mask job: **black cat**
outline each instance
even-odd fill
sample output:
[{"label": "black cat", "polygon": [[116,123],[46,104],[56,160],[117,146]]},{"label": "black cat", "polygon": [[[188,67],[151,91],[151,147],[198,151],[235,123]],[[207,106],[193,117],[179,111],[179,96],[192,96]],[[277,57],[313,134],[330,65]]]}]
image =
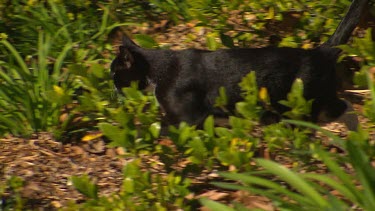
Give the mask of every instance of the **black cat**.
[{"label": "black cat", "polygon": [[336,120],[340,117],[344,117],[344,121],[349,129],[356,130],[358,122],[357,116],[353,114],[342,115],[347,111],[352,110],[350,103],[338,98],[336,91],[336,83],[335,66],[337,58],[341,50],[333,46],[346,43],[360,18],[361,12],[369,0],[353,0],[348,12],[336,30],[329,40],[317,48],[308,50],[292,48],[278,48],[274,47],[225,49],[214,51],[191,49],[176,51],[172,50],[144,49],[135,44],[132,40],[125,36],[122,44],[119,48],[119,53],[110,66],[115,85],[120,91],[122,87],[129,86],[131,81],[138,81],[139,88],[144,89],[149,82],[155,85],[155,95],[166,115],[166,119],[169,124],[177,124],[182,121],[198,125],[209,115],[220,112],[213,106],[218,95],[218,89],[223,86],[226,90],[229,109],[234,109],[235,103],[241,100],[241,92],[238,84],[244,76],[251,71],[255,71],[258,87],[266,87],[270,96],[272,107],[281,114],[288,109],[277,102],[285,99],[295,79],[300,77],[304,84],[304,98],[308,99],[314,99],[312,107],[311,118],[312,122]]}]

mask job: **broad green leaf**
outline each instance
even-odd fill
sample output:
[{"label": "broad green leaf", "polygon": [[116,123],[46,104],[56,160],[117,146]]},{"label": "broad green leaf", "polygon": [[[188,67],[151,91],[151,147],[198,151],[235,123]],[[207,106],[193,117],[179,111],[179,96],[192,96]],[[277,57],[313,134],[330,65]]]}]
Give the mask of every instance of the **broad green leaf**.
[{"label": "broad green leaf", "polygon": [[209,137],[213,137],[214,135],[214,117],[211,115],[207,117],[204,123],[204,127],[203,127],[205,131],[209,136]]},{"label": "broad green leaf", "polygon": [[149,130],[151,134],[153,137],[154,138],[158,138],[160,134],[161,126],[159,122],[155,122],[157,123],[152,123],[149,128]]},{"label": "broad green leaf", "polygon": [[127,193],[134,193],[135,189],[134,185],[135,186],[134,182],[135,183],[134,179],[128,177],[124,179],[122,187],[123,191],[125,191]]},{"label": "broad green leaf", "polygon": [[134,35],[134,37],[137,42],[141,47],[148,48],[155,48],[159,46],[157,42],[151,37],[147,35],[143,34],[137,34],[139,35]]},{"label": "broad green leaf", "polygon": [[230,36],[223,34],[225,33],[220,33],[220,38],[223,45],[229,48],[234,48],[235,46],[233,40]]},{"label": "broad green leaf", "polygon": [[226,93],[225,87],[220,87],[219,90],[219,95],[215,100],[215,105],[213,106],[218,107],[219,107],[223,109],[225,109],[225,107],[228,103],[228,99]]},{"label": "broad green leaf", "polygon": [[215,134],[219,137],[224,137],[228,138],[228,139],[232,137],[232,134],[228,128],[220,127],[216,127],[214,128]]},{"label": "broad green leaf", "polygon": [[103,65],[97,63],[93,63],[95,64],[92,64],[89,70],[90,71],[98,78],[104,78],[105,74],[105,69]]},{"label": "broad green leaf", "polygon": [[87,197],[94,199],[98,199],[98,189],[97,185],[91,182],[89,176],[85,175],[81,176],[72,176],[71,179],[74,187],[81,193]]},{"label": "broad green leaf", "polygon": [[217,50],[219,46],[218,45],[217,40],[216,42],[216,37],[215,37],[212,35],[207,35],[206,38],[206,45],[209,50]]},{"label": "broad green leaf", "polygon": [[107,137],[112,141],[111,146],[118,146],[126,148],[131,146],[131,144],[129,142],[128,137],[125,130],[111,124],[107,123],[100,123],[98,126],[105,136]]},{"label": "broad green leaf", "polygon": [[122,173],[123,172],[124,177],[128,178],[132,178],[134,179],[139,177],[140,175],[141,177],[141,171],[139,165],[141,164],[140,161],[141,160],[134,160],[134,161],[127,163],[124,165],[123,169]]},{"label": "broad green leaf", "polygon": [[189,142],[189,146],[191,150],[191,154],[190,159],[191,160],[195,163],[201,164],[207,156],[208,152],[207,148],[206,147],[202,141],[202,140],[198,138],[194,138],[193,140]]}]

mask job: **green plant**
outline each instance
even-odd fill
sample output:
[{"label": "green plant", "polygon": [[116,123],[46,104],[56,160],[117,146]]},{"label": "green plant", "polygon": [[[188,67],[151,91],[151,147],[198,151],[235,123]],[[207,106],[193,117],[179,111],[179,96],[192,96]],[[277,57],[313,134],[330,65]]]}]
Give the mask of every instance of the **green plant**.
[{"label": "green plant", "polygon": [[123,105],[118,108],[108,109],[109,115],[108,115],[113,121],[113,123],[104,122],[97,125],[106,137],[107,136],[112,142],[108,145],[122,147],[133,154],[137,154],[137,152],[143,151],[152,150],[154,140],[159,137],[160,129],[160,123],[158,123],[158,106],[155,97],[148,95],[144,95],[141,91],[137,90],[136,85],[128,88],[123,89],[124,96]]},{"label": "green plant", "polygon": [[291,90],[287,97],[287,100],[281,100],[280,103],[281,104],[291,109],[283,114],[284,115],[289,118],[293,119],[297,119],[301,120],[307,117],[308,117],[311,112],[311,108],[313,100],[306,101],[303,96],[303,83],[301,79],[296,79],[292,86]]},{"label": "green plant", "polygon": [[72,176],[71,179],[73,186],[82,194],[91,199],[97,200],[98,198],[98,189],[97,185],[90,181],[90,179],[87,175],[83,175],[81,176]]},{"label": "green plant", "polygon": [[78,177],[73,177],[73,184],[78,190],[90,199],[81,205],[72,204],[63,210],[134,210],[149,210],[147,209],[162,211],[180,209],[188,210],[188,208],[185,197],[190,193],[187,188],[190,184],[189,179],[184,179],[172,173],[164,175],[141,170],[140,166],[142,165],[141,160],[137,159],[126,164],[123,170],[124,178],[120,191],[107,197],[98,197],[98,190],[95,184],[89,181],[88,176]]},{"label": "green plant", "polygon": [[[79,42],[75,47],[85,48],[100,55],[103,51],[102,45],[97,46],[105,41],[105,37],[114,27],[129,24],[124,22],[114,24],[111,15],[110,6],[105,6],[109,4],[104,1],[99,2],[81,1],[70,0],[66,1],[41,0],[31,1],[16,0],[8,7],[2,9],[4,21],[0,25],[0,31],[8,35],[10,41],[18,49],[23,49],[22,52],[25,56],[34,54],[34,47],[37,43],[39,31],[43,31],[47,34],[56,35],[51,47],[52,52],[58,52],[61,47],[67,43]],[[7,5],[7,2],[0,2],[0,5]],[[23,38],[27,35],[27,39]]]},{"label": "green plant", "polygon": [[[83,4],[75,5],[71,2],[41,1],[31,1],[26,4],[16,1],[10,9],[15,11],[24,10],[28,15],[18,13],[12,14],[5,12],[8,27],[3,27],[6,33],[2,33],[2,37],[0,49],[2,53],[0,65],[1,70],[0,81],[3,88],[0,93],[1,115],[0,134],[10,133],[16,135],[28,136],[33,133],[41,131],[52,131],[57,139],[64,140],[71,138],[72,134],[93,129],[95,124],[109,114],[104,107],[114,102],[112,85],[106,65],[109,61],[108,53],[111,48],[105,42],[105,37],[108,32],[115,27],[126,24],[112,24],[108,7],[93,5],[88,9],[88,13],[100,11],[101,16],[95,15],[97,21],[82,16],[79,12]],[[19,34],[28,34],[29,40],[18,41]],[[93,112],[83,118],[81,117],[89,112]],[[15,22],[18,30],[13,30]]]},{"label": "green plant", "polygon": [[[220,173],[223,177],[240,182],[242,185],[226,183],[213,183],[221,187],[236,190],[243,190],[251,193],[265,196],[271,199],[274,205],[282,209],[314,210],[318,209],[333,210],[346,210],[350,207],[356,207],[365,210],[370,210],[374,209],[375,203],[375,195],[374,182],[375,169],[371,164],[371,159],[362,146],[358,142],[358,137],[366,137],[364,136],[356,136],[357,140],[350,140],[345,141],[331,134],[330,134],[341,146],[345,148],[348,154],[340,159],[324,150],[320,145],[311,145],[313,155],[320,160],[327,167],[330,172],[325,175],[314,173],[298,173],[272,161],[261,159],[256,159],[257,164],[264,169],[264,171],[239,174],[235,173]],[[297,121],[288,121],[288,122],[311,127],[325,133],[329,133],[322,129],[311,124]],[[353,171],[349,174],[341,168],[348,164],[354,167]],[[339,194],[331,194],[334,189]],[[287,189],[282,183],[289,184]],[[361,140],[362,142],[367,140]]]},{"label": "green plant", "polygon": [[259,94],[257,85],[256,84],[255,72],[251,71],[250,73],[245,76],[242,80],[239,85],[241,87],[242,93],[242,97],[244,98],[243,102],[240,102],[236,104],[236,111],[248,121],[253,122],[258,120],[261,109],[259,105],[258,104],[259,100],[258,95]]},{"label": "green plant", "polygon": [[21,197],[21,190],[24,185],[24,181],[21,178],[13,176],[9,178],[8,178],[4,181],[0,182],[0,199],[1,201],[0,206],[0,210],[8,211],[9,210],[25,210],[25,201],[26,200]]},{"label": "green plant", "polygon": [[61,50],[54,63],[51,65],[49,60],[50,48],[54,40],[50,35],[40,32],[37,53],[38,57],[23,59],[19,52],[6,40],[1,40],[0,50],[5,54],[9,54],[7,60],[0,62],[0,82],[2,87],[0,91],[0,135],[9,132],[15,135],[19,135],[28,136],[35,132],[46,131],[50,131],[58,125],[58,120],[61,106],[66,103],[70,102],[71,98],[70,93],[63,91],[68,88],[65,84],[59,84],[65,80],[66,75],[61,72],[61,68],[64,60],[73,46],[71,43],[66,44]]},{"label": "green plant", "polygon": [[[292,153],[301,152],[303,156],[305,150],[309,150],[309,146],[308,142],[312,142],[309,138],[310,131],[303,128],[297,128],[299,127],[293,128],[289,127],[283,123],[277,123],[279,124],[274,124],[267,126],[263,128],[264,139],[267,144],[268,149],[271,151],[278,151],[278,149],[292,149],[286,152],[289,154]],[[283,153],[282,151],[278,153]]]},{"label": "green plant", "polygon": [[346,45],[339,46],[345,53],[341,58],[341,60],[345,56],[349,56],[358,57],[362,59],[362,67],[359,72],[355,72],[354,79],[355,84],[361,87],[367,87],[370,91],[370,97],[365,101],[364,110],[364,115],[370,119],[374,124],[375,120],[375,93],[374,76],[375,56],[374,58],[375,52],[375,42],[372,41],[371,30],[367,30],[366,35],[362,38],[354,38],[352,46]]}]

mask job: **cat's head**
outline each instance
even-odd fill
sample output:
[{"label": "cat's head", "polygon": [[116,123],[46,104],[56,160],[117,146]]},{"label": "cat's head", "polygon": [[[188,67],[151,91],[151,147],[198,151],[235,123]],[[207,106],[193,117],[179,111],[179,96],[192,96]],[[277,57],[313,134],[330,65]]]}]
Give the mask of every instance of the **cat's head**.
[{"label": "cat's head", "polygon": [[147,65],[145,60],[142,55],[124,46],[119,46],[119,52],[115,59],[111,62],[111,74],[115,85],[117,90],[121,92],[122,87],[129,87],[131,84],[131,82],[138,82],[138,89],[142,89],[146,88],[147,84],[146,71]]}]

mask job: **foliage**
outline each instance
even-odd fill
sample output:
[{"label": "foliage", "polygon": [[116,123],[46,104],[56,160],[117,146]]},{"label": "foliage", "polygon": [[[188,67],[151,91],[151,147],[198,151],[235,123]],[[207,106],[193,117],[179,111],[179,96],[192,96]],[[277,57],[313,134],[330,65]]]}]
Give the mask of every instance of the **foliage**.
[{"label": "foliage", "polygon": [[21,196],[21,190],[24,185],[24,181],[21,178],[13,176],[9,178],[8,178],[4,181],[0,181],[0,199],[1,201],[0,206],[0,210],[8,211],[9,210],[24,210],[24,207],[25,201]]},{"label": "foliage", "polygon": [[341,57],[348,56],[357,57],[361,58],[363,64],[361,70],[355,73],[354,80],[355,84],[361,87],[367,87],[370,91],[370,98],[365,102],[364,109],[364,115],[369,118],[373,122],[375,122],[375,93],[374,74],[375,56],[374,58],[375,52],[375,43],[372,39],[372,34],[371,30],[367,30],[366,35],[362,38],[354,38],[353,46],[343,45],[339,47],[346,53]]},{"label": "foliage", "polygon": [[184,197],[190,193],[188,187],[190,183],[188,179],[181,178],[173,173],[167,175],[153,174],[148,171],[140,170],[141,160],[135,160],[126,164],[123,170],[124,178],[120,191],[109,197],[98,197],[98,191],[95,185],[89,181],[88,176],[76,177],[72,177],[74,186],[82,193],[89,197],[89,200],[85,203],[81,205],[72,205],[64,209],[65,210],[131,210],[156,210],[160,211],[182,209],[187,208],[187,207]]},{"label": "foliage", "polygon": [[8,131],[15,135],[21,135],[28,136],[35,132],[46,131],[57,125],[61,106],[71,101],[70,93],[63,91],[67,88],[67,84],[59,85],[59,83],[65,80],[66,74],[60,72],[63,61],[72,47],[70,43],[63,47],[53,66],[49,66],[49,54],[51,45],[53,41],[51,37],[47,34],[40,32],[37,52],[38,56],[37,58],[30,57],[25,61],[11,43],[6,40],[2,40],[0,48],[4,55],[8,54],[8,62],[0,61],[0,81],[2,88],[0,91],[0,123],[0,133],[2,135]]},{"label": "foliage", "polygon": [[108,146],[117,147],[122,147],[133,155],[137,154],[141,151],[145,152],[153,147],[154,140],[159,137],[160,129],[160,125],[157,121],[158,108],[156,100],[153,96],[147,95],[143,95],[141,91],[137,90],[135,86],[123,89],[124,96],[123,105],[118,108],[109,110],[109,117],[113,119],[114,123],[103,122],[98,124],[99,129],[112,141]]},{"label": "foliage", "polygon": [[91,182],[89,177],[86,175],[84,175],[79,177],[77,176],[72,176],[71,179],[72,182],[74,187],[81,193],[87,197],[93,199],[98,199],[98,189],[97,185]]},{"label": "foliage", "polygon": [[[207,35],[207,40],[206,44],[209,49],[214,50],[221,46],[215,39],[220,39],[223,45],[229,47],[234,47],[233,43],[238,43],[239,46],[248,46],[254,38],[268,39],[270,33],[278,33],[289,35],[281,40],[280,46],[299,47],[309,48],[313,45],[303,44],[303,40],[310,40],[317,43],[321,40],[326,40],[338,24],[341,19],[337,14],[345,14],[347,8],[351,2],[342,0],[335,2],[328,0],[313,2],[307,0],[299,1],[291,1],[287,0],[279,1],[254,1],[238,0],[234,1],[216,0],[191,0],[169,1],[150,0],[150,7],[155,12],[166,15],[164,17],[178,23],[184,21],[198,21],[199,26],[212,28],[216,31]],[[231,38],[225,34],[231,32]],[[244,28],[239,31],[238,28]]]},{"label": "foliage", "polygon": [[[104,53],[109,48],[104,43],[104,34],[119,24],[109,25],[108,19],[109,15],[107,8],[103,8],[103,14],[98,22],[97,29],[88,24],[88,17],[84,18],[77,14],[76,18],[68,12],[63,4],[52,1],[31,1],[26,6],[17,1],[11,8],[17,10],[25,9],[33,18],[27,17],[17,13],[13,15],[6,13],[6,18],[11,18],[15,22],[5,22],[11,24],[17,23],[18,30],[14,30],[13,26],[6,27],[2,26],[8,34],[3,33],[0,49],[2,54],[0,82],[2,86],[0,101],[2,109],[8,112],[1,112],[0,135],[9,132],[15,135],[28,136],[32,133],[43,131],[54,131],[55,137],[59,138],[77,129],[69,127],[71,122],[88,107],[91,108],[96,105],[95,109],[99,109],[106,105],[112,95],[108,95],[112,90],[109,80],[109,73],[105,71],[104,62],[108,62]],[[76,95],[84,89],[83,95],[79,97],[82,107],[71,112]],[[17,41],[24,36],[17,35],[21,32],[28,35],[29,40]],[[37,50],[29,46],[37,46]],[[66,118],[59,118],[62,116],[69,116]],[[96,120],[101,117],[92,117]]]},{"label": "foliage", "polygon": [[[308,150],[308,143],[312,141],[309,137],[310,131],[302,128],[291,128],[283,124],[285,123],[277,123],[279,124],[274,124],[264,127],[264,139],[266,140],[268,147],[270,151],[277,151],[277,149],[283,149],[287,148],[297,151],[302,150],[300,151]],[[286,152],[290,154],[290,151]]]},{"label": "foliage", "polygon": [[291,91],[288,95],[286,100],[281,100],[280,103],[281,104],[291,109],[291,110],[284,113],[285,116],[292,119],[299,119],[301,120],[306,118],[311,112],[311,108],[313,100],[307,101],[304,99],[303,94],[303,83],[301,79],[296,79],[292,86]]},{"label": "foliage", "polygon": [[[298,173],[272,161],[261,159],[256,159],[258,165],[266,170],[259,173],[253,172],[244,174],[230,173],[220,173],[223,177],[240,182],[242,185],[226,183],[215,183],[218,187],[248,191],[253,194],[260,194],[272,199],[274,205],[281,209],[316,210],[346,210],[353,206],[365,210],[370,210],[374,209],[375,203],[375,198],[374,179],[375,169],[371,164],[371,160],[364,147],[359,144],[367,140],[355,140],[350,138],[346,141],[339,138],[335,137],[347,151],[348,155],[340,159],[335,155],[329,153],[319,145],[311,145],[312,154],[322,162],[327,167],[330,172],[325,175],[316,173]],[[341,167],[350,164],[354,169],[354,175],[347,174]],[[285,188],[282,182],[288,183],[289,188]],[[340,194],[331,194],[332,190],[336,191]],[[300,124],[296,120],[292,123]],[[353,137],[356,133],[358,138],[358,133],[353,132]],[[303,124],[311,127],[311,124]],[[273,177],[270,181],[269,177]]]},{"label": "foliage", "polygon": [[[317,42],[323,41],[331,34],[341,18],[336,14],[343,14],[350,1],[340,0],[334,2],[327,0],[313,2],[305,0],[300,1],[194,0],[90,1],[18,0],[9,5],[0,0],[0,136],[7,134],[26,137],[42,131],[52,131],[57,139],[63,141],[79,140],[90,131],[98,131],[104,140],[109,140],[108,147],[122,147],[130,161],[124,166],[122,188],[108,196],[100,196],[98,185],[88,176],[73,176],[71,180],[76,189],[88,199],[80,204],[72,204],[63,209],[70,210],[194,210],[198,203],[186,196],[197,194],[196,187],[190,180],[204,172],[224,171],[219,175],[236,183],[214,183],[224,188],[249,191],[272,199],[276,208],[294,210],[329,209],[333,210],[362,209],[374,210],[374,169],[370,162],[375,157],[374,142],[366,129],[351,134],[345,141],[313,124],[288,120],[264,127],[258,123],[264,112],[272,110],[265,87],[256,87],[255,72],[246,75],[240,84],[244,101],[237,103],[233,114],[226,109],[227,99],[224,88],[218,89],[219,97],[214,103],[229,114],[227,126],[217,126],[214,116],[208,116],[201,127],[185,124],[162,129],[160,109],[154,96],[137,90],[136,85],[123,89],[123,95],[115,93],[108,69],[115,50],[108,43],[112,29],[119,26],[134,26],[166,20],[172,24],[191,22],[197,27],[205,27],[211,30],[206,36],[206,47],[211,50],[226,47],[247,46],[276,33],[284,37],[278,46],[285,46],[311,48]],[[364,113],[370,120],[375,121],[374,44],[369,31],[364,38],[355,38],[352,46],[340,46],[348,55],[361,57],[362,68],[354,79],[358,85],[370,87],[371,93],[364,107]],[[291,109],[283,115],[291,119],[305,120],[311,108],[311,102],[303,99],[303,85],[300,80],[296,80],[287,99],[280,102]],[[21,181],[12,177],[5,185],[0,185],[0,194],[3,199],[5,192],[12,194],[1,208],[21,210],[24,203],[20,196]],[[337,155],[328,152],[321,140],[311,138],[311,128],[320,132],[332,140],[331,144],[346,151]],[[268,160],[253,158],[265,152],[278,155],[293,162],[292,170]],[[245,206],[238,203],[229,206],[201,198],[201,204],[215,210],[246,210]],[[133,36],[141,46],[148,48],[163,48],[149,35],[141,34]],[[162,164],[158,172],[154,172],[145,161],[149,157],[157,157]],[[313,173],[314,163],[329,170],[326,174]]]}]

